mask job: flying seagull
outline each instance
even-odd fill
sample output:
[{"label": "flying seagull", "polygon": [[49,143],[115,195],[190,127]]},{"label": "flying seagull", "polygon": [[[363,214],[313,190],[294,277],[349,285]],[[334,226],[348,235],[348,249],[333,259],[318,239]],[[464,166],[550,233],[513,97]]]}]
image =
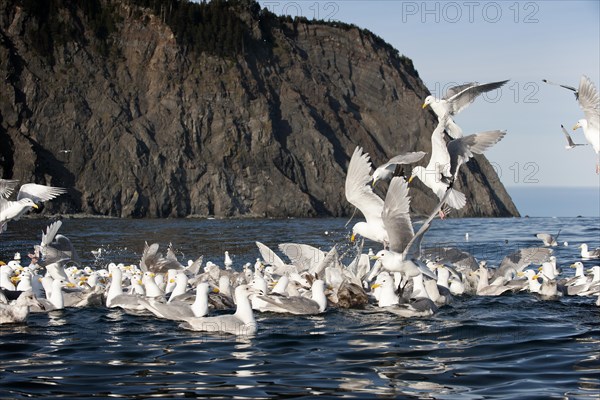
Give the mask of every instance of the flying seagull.
[{"label": "flying seagull", "polygon": [[[449,206],[455,209],[460,209],[466,205],[465,195],[451,187],[457,178],[459,167],[477,154],[481,154],[488,148],[494,145],[504,137],[507,132],[498,130],[482,132],[458,138],[446,143],[442,136],[444,117],[432,135],[432,155],[427,167],[416,166],[412,171],[409,183],[416,177],[433,190],[440,199],[445,195]],[[446,195],[447,190],[451,192]]]},{"label": "flying seagull", "polygon": [[0,233],[6,231],[7,223],[12,220],[17,220],[23,215],[33,208],[38,208],[37,202],[44,202],[53,199],[62,194],[67,193],[65,188],[29,183],[22,185],[19,190],[16,201],[11,201],[7,199],[17,186],[18,181],[14,180],[8,180],[0,179]]},{"label": "flying seagull", "polygon": [[564,147],[567,149],[572,149],[578,146],[584,146],[588,144],[574,143],[574,142],[569,134],[562,124],[561,123],[561,128],[565,137],[567,141],[567,145]]},{"label": "flying seagull", "polygon": [[371,162],[368,154],[363,152],[362,147],[357,147],[352,156],[348,168],[345,184],[345,194],[347,201],[360,210],[366,220],[365,222],[359,222],[354,225],[352,229],[352,241],[357,233],[365,238],[381,243],[387,243],[388,237],[381,215],[383,210],[384,202],[378,195],[374,193],[369,183],[372,179],[370,174],[371,170]]},{"label": "flying seagull", "polygon": [[[438,99],[431,95],[426,97],[422,107],[423,109],[430,105],[440,121],[445,115],[453,116],[459,113],[477,98],[480,94],[497,89],[504,85],[508,80],[503,81],[495,82],[484,84],[478,84],[474,82],[456,86],[450,88],[442,99]],[[451,137],[455,139],[462,137],[462,130],[450,117],[445,129]]]},{"label": "flying seagull", "polygon": [[410,164],[414,163],[418,161],[425,156],[426,153],[421,151],[417,152],[411,152],[403,154],[398,155],[392,158],[387,162],[379,167],[373,172],[372,179],[372,185],[375,186],[376,182],[381,180],[385,181],[389,181],[391,180],[398,165]]},{"label": "flying seagull", "polygon": [[578,91],[579,95],[578,102],[584,113],[584,118],[578,120],[572,130],[582,128],[586,139],[592,146],[597,156],[596,173],[600,175],[600,98],[598,92],[590,79],[585,75],[581,77]]},{"label": "flying seagull", "polygon": [[542,79],[542,82],[553,85],[565,88],[566,89],[573,91],[576,99],[576,101],[579,97],[579,93],[577,89],[571,86],[555,83],[550,81],[546,79]]}]

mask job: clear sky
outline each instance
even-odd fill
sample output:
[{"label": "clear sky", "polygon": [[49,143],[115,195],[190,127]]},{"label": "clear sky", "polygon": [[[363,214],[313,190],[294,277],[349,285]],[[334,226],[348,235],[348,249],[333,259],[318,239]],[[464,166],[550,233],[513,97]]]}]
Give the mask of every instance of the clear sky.
[{"label": "clear sky", "polygon": [[488,98],[479,98],[455,119],[466,134],[495,129],[507,129],[508,135],[486,154],[497,170],[505,186],[580,186],[600,188],[600,177],[595,174],[595,154],[589,145],[566,151],[560,124],[565,125],[575,142],[586,143],[582,131],[572,131],[572,127],[583,115],[571,91],[541,83],[543,78],[577,87],[582,74],[589,76],[598,88],[600,81],[600,1],[382,1],[366,0],[306,1],[262,0],[259,4],[278,14],[286,14],[351,23],[374,32],[411,59],[424,82],[433,94],[442,95],[448,86],[473,81],[482,83],[510,79],[509,83]]}]

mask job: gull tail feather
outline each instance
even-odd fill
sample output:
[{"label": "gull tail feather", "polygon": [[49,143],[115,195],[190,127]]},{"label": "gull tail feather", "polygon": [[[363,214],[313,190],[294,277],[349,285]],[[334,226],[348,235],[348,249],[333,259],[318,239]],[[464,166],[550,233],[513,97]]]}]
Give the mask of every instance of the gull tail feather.
[{"label": "gull tail feather", "polygon": [[465,195],[461,192],[453,188],[448,189],[450,192],[447,198],[446,203],[451,207],[458,210],[459,209],[463,208],[466,204],[466,199]]},{"label": "gull tail feather", "polygon": [[451,138],[456,139],[463,137],[463,133],[461,128],[456,124],[452,118],[449,118],[449,119],[445,127],[446,131]]}]

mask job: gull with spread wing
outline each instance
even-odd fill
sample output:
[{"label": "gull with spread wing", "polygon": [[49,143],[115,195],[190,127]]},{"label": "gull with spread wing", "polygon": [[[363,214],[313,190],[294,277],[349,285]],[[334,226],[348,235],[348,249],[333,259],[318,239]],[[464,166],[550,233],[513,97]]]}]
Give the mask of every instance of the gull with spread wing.
[{"label": "gull with spread wing", "polygon": [[[430,106],[437,116],[439,121],[446,116],[453,116],[459,113],[475,100],[479,95],[499,88],[509,81],[504,79],[504,81],[494,82],[480,85],[474,82],[456,86],[450,88],[442,99],[438,99],[431,95],[426,97],[422,107],[423,108]],[[462,137],[462,129],[454,122],[452,118],[449,118],[446,128],[449,135],[454,139]]]},{"label": "gull with spread wing", "polygon": [[[466,205],[465,195],[452,187],[457,177],[460,166],[465,163],[476,154],[480,154],[503,138],[506,132],[497,130],[477,133],[453,140],[446,145],[442,135],[444,123],[443,118],[432,134],[432,155],[427,167],[416,166],[412,171],[409,184],[416,176],[439,197],[447,196],[447,204],[454,209],[460,209]],[[440,216],[444,216],[443,212]]]},{"label": "gull with spread wing", "polygon": [[363,153],[362,147],[357,147],[352,156],[349,165],[345,185],[345,195],[347,200],[361,211],[366,220],[356,223],[352,229],[352,241],[357,234],[368,239],[381,243],[386,244],[388,240],[388,236],[381,216],[384,201],[377,195],[373,191],[369,182],[371,182],[371,164],[368,153]]},{"label": "gull with spread wing", "polygon": [[77,253],[72,243],[69,238],[58,233],[58,231],[62,225],[62,221],[59,220],[52,223],[46,228],[46,232],[42,232],[42,239],[40,245],[34,246],[36,255],[40,258],[41,265],[48,265],[54,263],[58,263],[62,265],[68,262],[71,262],[76,265],[81,264]]},{"label": "gull with spread wing", "polygon": [[455,181],[457,177],[458,171],[461,165],[467,162],[477,154],[481,154],[490,147],[497,143],[506,135],[506,131],[496,130],[491,130],[474,134],[450,141],[447,147],[450,158],[450,166],[451,182]]},{"label": "gull with spread wing", "polygon": [[398,155],[392,158],[387,162],[379,167],[373,172],[372,179],[372,186],[375,186],[376,182],[381,180],[386,181],[390,181],[394,175],[394,173],[399,165],[403,165],[415,163],[424,157],[426,153],[421,151],[417,152],[411,152],[403,154]]},{"label": "gull with spread wing", "polygon": [[575,143],[563,125],[561,125],[561,128],[565,137],[567,141],[567,145],[564,147],[567,149],[572,149],[578,146],[584,146],[588,144],[585,144]]},{"label": "gull with spread wing", "polygon": [[409,212],[410,206],[410,199],[408,195],[408,183],[401,177],[394,177],[391,182],[387,193],[383,210],[382,219],[389,237],[389,250],[381,250],[372,258],[380,261],[380,265],[385,269],[392,272],[400,272],[408,279],[423,273],[433,279],[437,277],[419,259],[421,251],[421,242],[423,237],[448,196],[448,190],[429,217],[423,224],[417,234],[414,233]]},{"label": "gull with spread wing", "polygon": [[542,79],[543,82],[552,85],[557,86],[570,90],[574,92],[575,99],[578,100],[579,96],[579,94],[578,90],[574,87],[567,85],[557,83],[550,81],[546,79]]},{"label": "gull with spread wing", "polygon": [[455,209],[460,209],[467,203],[464,194],[454,189],[448,190],[452,175],[450,171],[451,163],[450,155],[448,149],[443,133],[449,118],[447,115],[440,119],[440,120],[431,137],[431,157],[426,167],[419,166],[413,167],[408,183],[411,183],[416,176],[441,199],[448,191],[447,202],[449,206]]},{"label": "gull with spread wing", "polygon": [[578,92],[578,102],[584,113],[584,118],[578,120],[572,130],[582,128],[586,139],[592,146],[597,156],[596,173],[600,175],[600,97],[593,83],[586,75],[581,77]]},{"label": "gull with spread wing", "polygon": [[66,193],[66,189],[62,188],[30,183],[22,185],[19,190],[16,201],[11,201],[7,199],[17,186],[18,181],[14,180],[8,180],[0,179],[0,233],[6,231],[7,223],[12,220],[17,220],[23,215],[33,208],[38,208],[37,202],[44,202],[53,199],[62,194]]}]

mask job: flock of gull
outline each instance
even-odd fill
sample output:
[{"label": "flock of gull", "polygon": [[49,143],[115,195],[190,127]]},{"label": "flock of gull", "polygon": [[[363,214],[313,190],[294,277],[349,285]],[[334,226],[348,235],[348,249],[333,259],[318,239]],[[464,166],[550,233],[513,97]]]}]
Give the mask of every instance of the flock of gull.
[{"label": "flock of gull", "polygon": [[[255,312],[307,315],[323,313],[329,308],[360,308],[370,304],[405,318],[428,316],[462,296],[497,296],[506,293],[530,292],[547,301],[565,296],[591,296],[600,307],[600,265],[586,271],[582,260],[572,264],[576,274],[569,278],[563,277],[552,248],[558,245],[557,238],[543,232],[536,235],[543,242],[537,247],[524,248],[506,256],[497,267],[456,248],[423,248],[422,241],[435,218],[443,219],[450,210],[465,207],[467,197],[456,188],[457,176],[462,165],[501,140],[507,132],[498,130],[486,131],[465,136],[453,118],[483,93],[500,88],[507,80],[485,84],[471,83],[454,87],[441,99],[428,95],[422,107],[430,106],[439,119],[431,137],[430,160],[426,166],[413,166],[409,178],[397,173],[403,166],[421,161],[426,152],[400,154],[373,171],[369,155],[360,147],[356,147],[348,166],[345,187],[346,200],[360,210],[365,220],[353,224],[351,238],[352,259],[346,266],[336,244],[328,252],[306,244],[286,243],[277,246],[288,262],[264,244],[256,242],[260,257],[254,263],[235,268],[227,251],[221,266],[201,258],[180,263],[171,244],[163,256],[157,243],[146,245],[138,264],[110,263],[100,270],[83,266],[70,239],[59,233],[62,221],[52,222],[42,234],[41,244],[34,246],[29,265],[22,265],[19,253],[8,263],[0,262],[0,324],[25,322],[30,312],[49,312],[69,307],[97,307],[120,308],[129,313],[177,321],[183,329],[251,336],[257,331]],[[0,232],[5,231],[8,222],[17,219],[40,202],[50,200],[64,193],[66,189],[35,184],[21,185],[16,201],[7,200],[17,187],[18,181],[0,179]],[[586,138],[598,154],[600,147],[598,93],[588,77],[582,77],[579,89],[573,89],[586,117],[575,125],[583,128]],[[416,177],[440,199],[416,232],[410,214],[410,184]],[[600,259],[600,249],[593,250],[581,244],[581,260]],[[389,183],[385,197],[381,198],[373,189],[381,180]],[[378,252],[363,251],[366,238],[382,247]]]}]

